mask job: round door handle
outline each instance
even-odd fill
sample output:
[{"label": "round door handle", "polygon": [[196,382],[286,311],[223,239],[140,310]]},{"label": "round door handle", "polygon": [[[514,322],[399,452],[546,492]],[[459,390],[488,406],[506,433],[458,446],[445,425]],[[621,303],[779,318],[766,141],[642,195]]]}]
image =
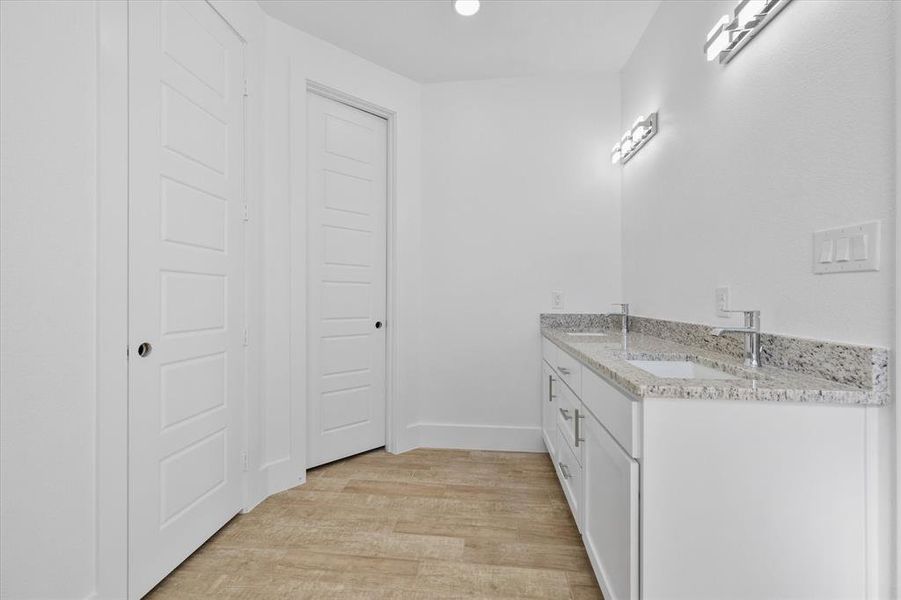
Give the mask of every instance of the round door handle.
[{"label": "round door handle", "polygon": [[137,353],[141,357],[147,357],[152,351],[152,345],[148,342],[142,342],[138,347]]},{"label": "round door handle", "polygon": [[376,329],[380,329],[383,325],[384,324],[380,321],[376,321],[375,326]]}]

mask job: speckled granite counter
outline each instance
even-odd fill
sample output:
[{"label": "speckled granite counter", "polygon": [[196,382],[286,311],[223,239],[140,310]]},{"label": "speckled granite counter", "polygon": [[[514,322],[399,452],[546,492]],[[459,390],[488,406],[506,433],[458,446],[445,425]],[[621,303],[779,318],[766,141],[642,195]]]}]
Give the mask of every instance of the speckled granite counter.
[{"label": "speckled granite counter", "polygon": [[[880,405],[888,402],[887,381],[887,353],[884,373],[880,374],[878,365],[874,365],[873,385],[868,386],[862,382],[848,383],[828,379],[802,372],[768,366],[752,369],[744,366],[740,358],[713,349],[686,345],[644,333],[634,332],[624,337],[615,324],[617,316],[593,315],[591,320],[578,322],[566,319],[553,321],[542,319],[541,334],[597,374],[637,398],[650,397],[673,398],[746,400],[780,402],[825,403],[851,405]],[[661,378],[627,362],[627,360],[689,360],[735,375],[735,379],[721,380]],[[598,336],[570,335],[572,331],[597,332]]]}]

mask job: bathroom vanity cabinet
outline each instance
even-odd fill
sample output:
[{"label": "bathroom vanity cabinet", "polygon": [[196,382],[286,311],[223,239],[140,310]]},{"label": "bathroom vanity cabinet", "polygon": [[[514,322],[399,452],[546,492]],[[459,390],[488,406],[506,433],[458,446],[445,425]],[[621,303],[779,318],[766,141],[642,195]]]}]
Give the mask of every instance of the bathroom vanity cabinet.
[{"label": "bathroom vanity cabinet", "polygon": [[636,397],[604,378],[546,337],[542,337],[542,434],[605,600],[812,598],[877,598],[884,580],[885,535],[879,535],[874,471],[879,407],[747,400]]}]

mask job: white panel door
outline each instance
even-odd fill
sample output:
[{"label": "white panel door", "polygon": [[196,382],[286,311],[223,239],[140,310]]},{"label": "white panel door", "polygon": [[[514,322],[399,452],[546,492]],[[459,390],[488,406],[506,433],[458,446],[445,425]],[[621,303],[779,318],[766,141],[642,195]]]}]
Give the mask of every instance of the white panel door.
[{"label": "white panel door", "polygon": [[[129,3],[129,188],[129,597],[141,597],[241,509],[241,479],[244,298],[243,269],[243,42],[207,3],[200,1],[139,1]],[[149,354],[139,350],[142,343],[150,344]]]},{"label": "white panel door", "polygon": [[386,340],[385,335],[386,275],[387,122],[381,118],[315,94],[308,93],[308,382],[308,463],[310,467],[385,445],[386,427]]}]

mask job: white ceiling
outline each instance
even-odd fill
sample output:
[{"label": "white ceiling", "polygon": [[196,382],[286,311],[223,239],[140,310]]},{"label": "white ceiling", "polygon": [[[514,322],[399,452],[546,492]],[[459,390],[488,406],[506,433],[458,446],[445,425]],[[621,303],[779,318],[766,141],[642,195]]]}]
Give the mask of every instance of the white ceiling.
[{"label": "white ceiling", "polygon": [[573,72],[618,71],[626,62],[661,0],[482,0],[481,10],[473,17],[462,17],[455,13],[449,0],[258,0],[267,14],[416,81],[433,82],[553,74]]}]

